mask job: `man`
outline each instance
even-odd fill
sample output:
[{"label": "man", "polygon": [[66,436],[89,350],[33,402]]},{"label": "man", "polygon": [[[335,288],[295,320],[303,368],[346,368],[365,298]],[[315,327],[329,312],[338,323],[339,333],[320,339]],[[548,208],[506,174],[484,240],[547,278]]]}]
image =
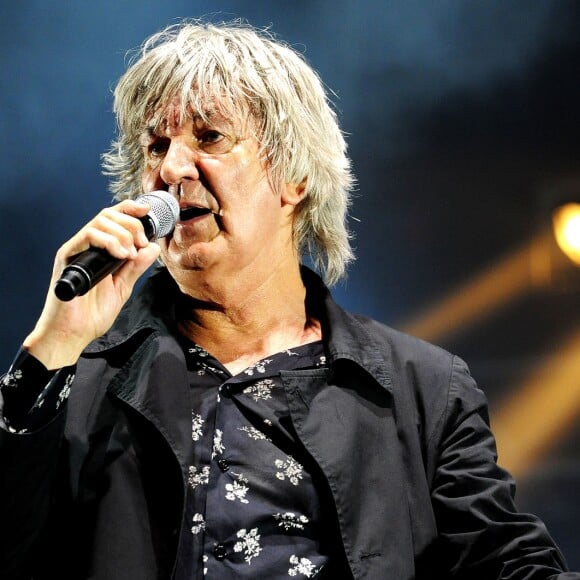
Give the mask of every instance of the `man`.
[{"label": "man", "polygon": [[[90,247],[102,248],[126,264],[83,296],[61,303],[50,289],[42,315],[3,381],[3,429],[0,438],[2,542],[0,546],[1,578],[137,579],[178,578],[367,578],[371,579],[452,578],[573,578],[541,522],[514,509],[511,478],[496,465],[494,442],[488,426],[486,402],[462,362],[446,352],[338,308],[318,276],[301,265],[302,255],[309,253],[329,284],[340,278],[352,256],[345,221],[352,182],[345,144],[319,78],[295,51],[243,23],[213,26],[192,22],[175,26],[150,39],[118,85],[114,99],[120,134],[104,161],[120,203],[101,212],[56,253],[53,283],[73,256]],[[166,190],[178,200],[181,215],[171,236],[149,243],[139,219],[149,208],[128,198],[154,190]],[[129,302],[135,281],[160,257],[162,264]]]}]

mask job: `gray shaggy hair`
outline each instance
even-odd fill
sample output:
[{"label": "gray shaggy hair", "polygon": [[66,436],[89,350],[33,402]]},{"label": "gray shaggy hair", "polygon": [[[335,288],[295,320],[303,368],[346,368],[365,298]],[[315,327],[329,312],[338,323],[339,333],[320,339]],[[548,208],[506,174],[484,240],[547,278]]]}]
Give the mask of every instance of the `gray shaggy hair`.
[{"label": "gray shaggy hair", "polygon": [[118,135],[103,158],[104,173],[112,177],[111,189],[117,199],[133,198],[141,193],[141,175],[145,164],[139,138],[152,114],[177,99],[183,116],[192,110],[203,115],[204,105],[218,101],[220,112],[238,119],[250,118],[262,153],[268,161],[270,176],[275,184],[306,182],[306,194],[296,209],[293,232],[295,246],[301,257],[307,253],[328,284],[335,284],[345,273],[347,264],[354,258],[347,226],[347,212],[355,180],[346,151],[347,147],[330,100],[318,75],[297,51],[275,38],[269,31],[257,29],[242,21],[216,24],[187,20],[167,28],[149,38],[118,83],[114,93],[114,108],[118,124]]}]

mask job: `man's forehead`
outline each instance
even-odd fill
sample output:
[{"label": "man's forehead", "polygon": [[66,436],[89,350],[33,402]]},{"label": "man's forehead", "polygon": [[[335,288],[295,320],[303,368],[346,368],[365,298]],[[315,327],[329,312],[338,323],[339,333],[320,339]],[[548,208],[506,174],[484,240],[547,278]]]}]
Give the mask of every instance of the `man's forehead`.
[{"label": "man's forehead", "polygon": [[228,108],[222,107],[213,102],[196,109],[191,104],[184,107],[179,102],[173,102],[163,107],[159,107],[147,120],[146,125],[149,128],[153,127],[159,130],[167,129],[169,127],[177,127],[188,121],[192,121],[196,124],[210,123],[211,124],[232,126],[240,124],[242,117],[241,112],[236,111],[231,107]]}]

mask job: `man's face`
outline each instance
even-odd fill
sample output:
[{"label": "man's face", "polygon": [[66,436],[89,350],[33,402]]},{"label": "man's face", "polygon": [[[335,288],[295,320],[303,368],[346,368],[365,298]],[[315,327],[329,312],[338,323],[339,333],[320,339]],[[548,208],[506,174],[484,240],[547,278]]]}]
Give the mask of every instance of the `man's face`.
[{"label": "man's face", "polygon": [[178,198],[182,214],[173,234],[161,240],[162,257],[169,270],[178,281],[187,273],[195,272],[224,277],[246,273],[252,275],[274,268],[287,252],[292,252],[292,211],[298,200],[295,186],[288,185],[275,188],[270,178],[267,163],[260,155],[259,144],[251,134],[247,121],[226,119],[217,111],[208,111],[209,122],[193,114],[181,120],[177,106],[166,111],[161,120],[155,118],[142,136],[141,142],[145,163],[142,181],[144,191],[167,189]]}]

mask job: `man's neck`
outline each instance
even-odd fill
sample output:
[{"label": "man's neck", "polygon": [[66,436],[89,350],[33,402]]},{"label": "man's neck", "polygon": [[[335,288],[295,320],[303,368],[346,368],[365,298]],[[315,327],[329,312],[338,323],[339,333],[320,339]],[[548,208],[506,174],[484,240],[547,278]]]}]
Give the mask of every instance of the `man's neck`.
[{"label": "man's neck", "polygon": [[180,308],[179,327],[182,334],[211,353],[233,374],[237,373],[263,358],[281,351],[321,339],[320,323],[306,312],[305,301],[306,291],[297,268],[295,274],[285,278],[282,284],[278,277],[272,276],[261,284],[237,294],[235,299],[230,299],[227,303],[203,302],[190,298],[185,298]]}]

